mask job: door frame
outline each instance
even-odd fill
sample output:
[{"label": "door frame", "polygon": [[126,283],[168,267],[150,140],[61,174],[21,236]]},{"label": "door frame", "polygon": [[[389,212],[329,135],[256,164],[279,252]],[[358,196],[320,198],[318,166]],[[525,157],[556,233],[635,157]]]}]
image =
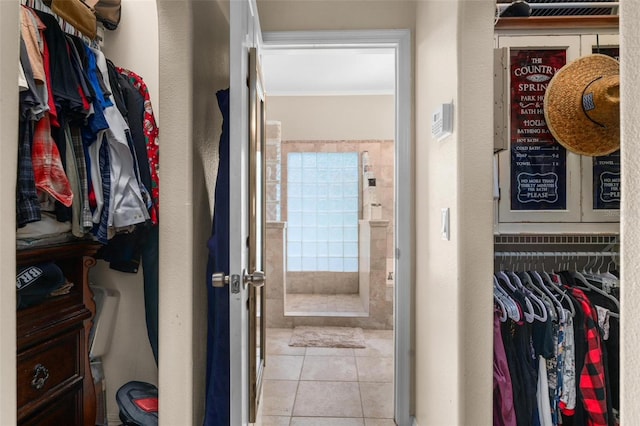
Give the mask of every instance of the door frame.
[{"label": "door frame", "polygon": [[395,168],[394,172],[395,200],[394,210],[395,218],[395,242],[394,329],[394,414],[397,425],[406,426],[413,424],[411,409],[412,370],[411,343],[413,310],[412,302],[414,245],[412,229],[413,225],[413,182],[412,109],[411,35],[410,30],[347,30],[343,31],[297,31],[263,32],[263,51],[288,48],[308,48],[314,46],[343,48],[363,47],[367,48],[380,47],[392,48],[396,51],[395,100]]}]

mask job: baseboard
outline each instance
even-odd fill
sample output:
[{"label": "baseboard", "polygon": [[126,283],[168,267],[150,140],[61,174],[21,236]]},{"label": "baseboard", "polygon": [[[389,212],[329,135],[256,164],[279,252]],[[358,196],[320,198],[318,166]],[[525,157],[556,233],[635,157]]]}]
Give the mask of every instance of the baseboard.
[{"label": "baseboard", "polygon": [[412,426],[418,426],[418,424],[415,417],[413,417],[412,420]]}]

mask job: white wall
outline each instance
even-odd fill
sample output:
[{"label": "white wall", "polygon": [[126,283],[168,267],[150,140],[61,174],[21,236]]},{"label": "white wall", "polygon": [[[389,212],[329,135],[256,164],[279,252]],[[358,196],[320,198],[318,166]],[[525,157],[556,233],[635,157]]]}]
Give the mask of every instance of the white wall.
[{"label": "white wall", "polygon": [[0,138],[3,142],[3,147],[0,151],[0,195],[4,202],[0,203],[0,232],[3,237],[0,241],[0,315],[2,326],[0,330],[0,375],[2,382],[0,389],[0,419],[7,424],[15,424],[17,403],[15,386],[16,380],[16,299],[14,283],[16,269],[15,238],[16,213],[14,204],[17,166],[16,162],[18,147],[18,90],[17,86],[19,49],[19,16],[18,2],[0,1],[0,74]]},{"label": "white wall", "polygon": [[[119,410],[115,398],[115,394],[121,385],[132,380],[146,381],[158,385],[158,372],[147,336],[145,317],[142,268],[136,275],[111,270],[106,262],[100,260],[97,265],[90,270],[90,280],[92,284],[116,290],[121,295],[110,348],[103,360],[107,388],[106,390],[107,416],[109,422],[117,422]],[[158,78],[159,74],[158,25],[155,0],[122,0],[122,20],[115,31],[105,30],[103,53],[118,66],[129,69],[142,77],[149,90],[155,115],[158,119],[159,103]]]},{"label": "white wall", "polygon": [[210,2],[183,0],[158,0],[160,56],[161,150],[160,168],[161,172],[160,198],[161,202],[160,255],[160,325],[159,358],[160,418],[163,425],[193,425],[203,423],[206,359],[206,316],[207,312],[205,276],[207,255],[206,242],[210,234],[213,208],[213,198],[218,161],[217,152],[222,120],[215,96],[216,91],[228,87],[229,2],[223,0]]},{"label": "white wall", "polygon": [[296,140],[393,140],[395,128],[394,124],[395,110],[394,95],[372,95],[370,96],[271,96],[267,98],[267,119],[280,121],[282,125],[281,129],[283,141]]},{"label": "white wall", "polygon": [[[461,1],[453,2],[432,1],[418,3],[416,29],[416,265],[420,265],[415,290],[416,310],[415,326],[416,356],[416,421],[421,425],[454,424],[491,424],[492,357],[491,310],[492,305],[490,289],[492,238],[491,169],[492,135],[490,110],[492,97],[492,64],[491,59],[493,6],[491,1]],[[454,101],[454,134],[439,142],[431,137],[429,117],[439,104]],[[439,233],[441,208],[450,208],[451,241],[442,240]]]},{"label": "white wall", "polygon": [[[194,96],[192,101],[193,115],[193,144],[194,156],[192,166],[193,192],[193,239],[190,243],[193,251],[192,267],[193,297],[192,303],[193,327],[192,332],[193,361],[191,373],[193,377],[193,402],[194,424],[201,424],[204,416],[205,391],[207,310],[206,267],[208,253],[206,244],[211,232],[214,204],[214,196],[218,167],[219,141],[222,130],[222,116],[215,96],[216,92],[229,87],[229,0],[217,0],[215,1],[193,1],[193,32],[198,36],[193,39],[193,51],[199,53],[194,56],[193,71]],[[175,147],[180,150],[180,142]]]},{"label": "white wall", "polygon": [[315,0],[258,0],[258,7],[262,31],[330,30],[383,29],[413,29],[415,24],[415,7],[418,2],[414,0],[343,0],[337,1]]},{"label": "white wall", "polygon": [[493,389],[493,295],[490,283],[493,268],[493,230],[493,170],[493,62],[490,56],[493,46],[493,28],[494,4],[492,0],[473,1],[461,0],[458,18],[458,111],[457,122],[459,151],[457,165],[459,172],[458,191],[458,243],[460,279],[458,293],[461,324],[458,333],[459,352],[461,356],[459,391],[461,395],[461,424],[471,424],[480,421],[488,423],[492,417],[492,397],[488,389]]},{"label": "white wall", "polygon": [[143,77],[150,94],[156,120],[159,123],[159,64],[158,19],[156,0],[122,0],[122,18],[116,30],[104,30],[104,37],[105,41],[103,51],[107,57],[113,61],[115,65],[128,69]]}]

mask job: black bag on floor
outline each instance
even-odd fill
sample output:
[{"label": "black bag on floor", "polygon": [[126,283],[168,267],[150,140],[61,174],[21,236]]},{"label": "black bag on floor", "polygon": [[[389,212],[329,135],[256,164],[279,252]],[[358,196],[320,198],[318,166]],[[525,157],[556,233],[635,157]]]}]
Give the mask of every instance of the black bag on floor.
[{"label": "black bag on floor", "polygon": [[137,381],[130,381],[119,388],[116,394],[116,401],[119,407],[119,417],[125,426],[158,426],[158,391],[156,386],[148,383]]}]

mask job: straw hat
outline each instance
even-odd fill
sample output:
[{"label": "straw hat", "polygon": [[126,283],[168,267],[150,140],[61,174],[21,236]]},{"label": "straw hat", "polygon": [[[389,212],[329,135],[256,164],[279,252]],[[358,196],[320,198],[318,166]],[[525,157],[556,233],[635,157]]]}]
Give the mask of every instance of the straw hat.
[{"label": "straw hat", "polygon": [[608,56],[600,54],[593,54],[574,61],[560,69],[554,76],[547,87],[544,102],[544,112],[547,125],[555,139],[568,150],[581,155],[598,156],[609,154],[619,149],[620,141],[619,82],[619,62]]}]

